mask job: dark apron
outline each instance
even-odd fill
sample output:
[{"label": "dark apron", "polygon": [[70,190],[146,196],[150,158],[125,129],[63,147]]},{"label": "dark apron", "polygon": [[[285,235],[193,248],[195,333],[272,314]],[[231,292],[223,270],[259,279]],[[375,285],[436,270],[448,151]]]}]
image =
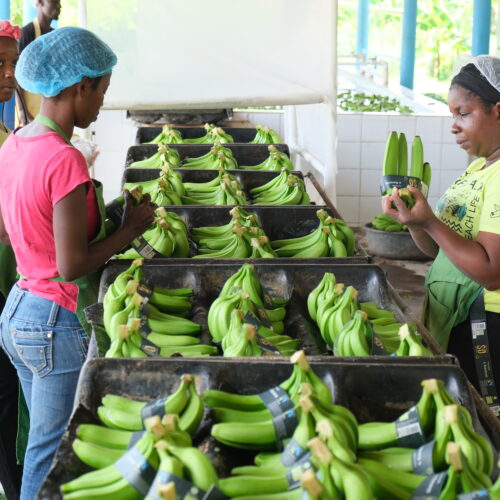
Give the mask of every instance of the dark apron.
[{"label": "dark apron", "polygon": [[422,312],[421,320],[441,346],[446,350],[452,328],[468,318],[471,306],[482,290],[482,286],[472,280],[459,270],[448,258],[441,249],[427,274],[425,281],[425,294]]},{"label": "dark apron", "polygon": [[16,264],[14,253],[11,246],[4,244],[0,244],[0,261],[2,270],[0,274],[0,292],[6,299],[12,287],[17,281]]}]

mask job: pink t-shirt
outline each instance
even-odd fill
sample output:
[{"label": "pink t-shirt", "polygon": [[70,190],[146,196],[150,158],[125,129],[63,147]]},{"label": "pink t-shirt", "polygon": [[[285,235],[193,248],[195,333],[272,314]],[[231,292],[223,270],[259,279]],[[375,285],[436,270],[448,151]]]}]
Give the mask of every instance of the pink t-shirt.
[{"label": "pink t-shirt", "polygon": [[77,304],[78,288],[76,284],[56,282],[48,279],[58,276],[53,228],[53,208],[55,204],[81,184],[87,182],[87,234],[90,241],[97,233],[99,218],[96,195],[89,176],[85,159],[79,151],[68,144],[54,131],[34,137],[21,137],[12,133],[0,150],[0,210],[17,260],[17,271],[28,278],[19,280],[18,285],[38,296],[49,299],[74,312]]}]

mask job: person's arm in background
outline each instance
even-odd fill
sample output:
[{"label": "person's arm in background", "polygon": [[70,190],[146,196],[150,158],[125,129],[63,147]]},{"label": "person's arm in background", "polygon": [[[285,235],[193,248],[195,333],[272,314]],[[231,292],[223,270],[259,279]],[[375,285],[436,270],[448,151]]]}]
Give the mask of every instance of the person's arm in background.
[{"label": "person's arm in background", "polygon": [[[384,212],[396,220],[401,224],[405,224],[410,228],[425,232],[445,253],[452,263],[473,280],[490,290],[500,290],[500,234],[483,231],[479,231],[476,240],[465,239],[437,218],[421,192],[417,188],[409,187],[416,201],[414,207],[409,211],[395,188],[392,194],[384,198],[383,203]],[[391,202],[397,207],[392,209]]]},{"label": "person's arm in background", "polygon": [[103,240],[89,245],[87,238],[86,184],[81,184],[54,205],[53,226],[56,251],[56,261],[59,274],[63,279],[70,281],[94,271],[104,264],[111,257],[150,227],[154,219],[155,204],[151,203],[149,195],[145,195],[140,205],[135,205],[131,195],[125,190],[125,210],[121,226],[112,234]]},{"label": "person's arm in background", "polygon": [[[16,101],[16,107],[19,121],[19,125],[24,126],[31,122],[34,118],[29,112],[23,97],[23,91],[19,85],[16,85],[15,97]],[[33,23],[29,23],[21,29],[21,36],[19,40],[19,55],[23,51],[25,47],[35,39],[35,35]]]}]

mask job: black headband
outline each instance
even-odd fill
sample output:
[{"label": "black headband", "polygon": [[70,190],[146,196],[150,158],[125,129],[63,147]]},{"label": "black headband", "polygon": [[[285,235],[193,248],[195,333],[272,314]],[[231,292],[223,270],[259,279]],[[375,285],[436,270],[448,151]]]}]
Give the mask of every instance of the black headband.
[{"label": "black headband", "polygon": [[500,101],[500,92],[495,89],[481,73],[474,64],[470,63],[461,68],[460,72],[452,79],[451,85],[458,85],[463,87],[475,94],[489,104],[494,104]]}]

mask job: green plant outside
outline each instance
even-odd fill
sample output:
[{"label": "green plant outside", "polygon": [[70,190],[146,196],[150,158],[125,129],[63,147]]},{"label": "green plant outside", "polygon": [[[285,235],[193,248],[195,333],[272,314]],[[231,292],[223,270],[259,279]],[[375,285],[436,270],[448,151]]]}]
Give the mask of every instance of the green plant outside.
[{"label": "green plant outside", "polygon": [[[61,14],[58,22],[58,26],[76,26],[78,23],[78,0],[64,0],[60,3],[62,4]],[[23,25],[23,0],[11,0],[10,5],[11,12],[10,19],[12,23],[21,26]]]},{"label": "green plant outside", "polygon": [[401,104],[397,99],[377,94],[370,94],[348,90],[337,94],[337,107],[343,111],[364,112],[389,112],[391,111],[399,113],[411,113],[414,111],[407,106]]},{"label": "green plant outside", "polygon": [[[473,2],[464,2],[460,0],[450,0],[438,2],[434,0],[418,0],[414,87],[415,91],[446,95],[449,83],[460,62],[460,58],[471,54]],[[399,84],[402,29],[403,0],[370,0],[370,16],[368,57],[376,55],[379,59],[386,60],[389,64],[389,83]],[[338,15],[338,55],[355,54],[356,44],[357,14],[357,0],[339,0]],[[493,52],[496,45],[496,22],[491,22],[490,45]],[[492,19],[495,19],[497,7],[496,2],[492,2]]]}]

